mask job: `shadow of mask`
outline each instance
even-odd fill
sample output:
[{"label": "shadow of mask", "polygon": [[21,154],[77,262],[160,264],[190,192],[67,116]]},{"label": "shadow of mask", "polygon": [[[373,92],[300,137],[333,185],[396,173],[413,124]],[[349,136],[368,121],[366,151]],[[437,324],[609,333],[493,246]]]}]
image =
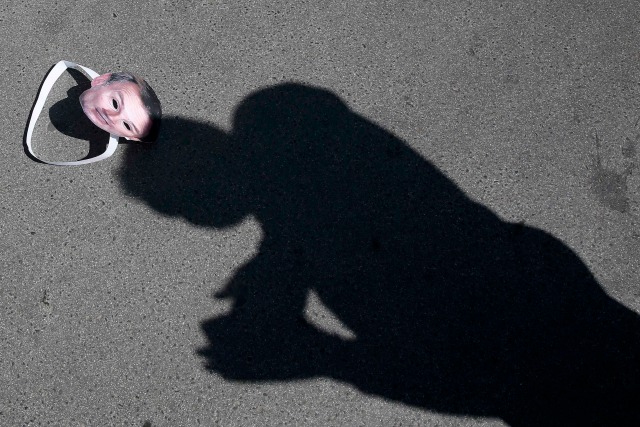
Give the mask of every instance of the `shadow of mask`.
[{"label": "shadow of mask", "polygon": [[78,84],[67,91],[67,97],[55,103],[49,110],[50,124],[60,132],[70,137],[89,142],[89,151],[85,158],[90,158],[95,157],[105,151],[110,135],[93,124],[83,111],[79,101],[80,95],[86,90],[90,88],[90,80],[82,73],[74,69],[67,69],[68,72]]}]

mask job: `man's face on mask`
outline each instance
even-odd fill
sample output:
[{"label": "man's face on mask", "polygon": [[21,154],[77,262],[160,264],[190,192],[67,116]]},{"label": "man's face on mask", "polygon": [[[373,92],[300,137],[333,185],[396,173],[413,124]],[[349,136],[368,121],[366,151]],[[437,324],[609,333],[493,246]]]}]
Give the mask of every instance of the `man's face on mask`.
[{"label": "man's face on mask", "polygon": [[91,87],[80,95],[80,103],[85,114],[95,125],[111,134],[133,140],[138,140],[146,135],[151,125],[151,121],[147,111],[141,99],[139,87],[136,83],[128,81],[116,81],[108,83],[110,74],[104,74],[92,80]]}]

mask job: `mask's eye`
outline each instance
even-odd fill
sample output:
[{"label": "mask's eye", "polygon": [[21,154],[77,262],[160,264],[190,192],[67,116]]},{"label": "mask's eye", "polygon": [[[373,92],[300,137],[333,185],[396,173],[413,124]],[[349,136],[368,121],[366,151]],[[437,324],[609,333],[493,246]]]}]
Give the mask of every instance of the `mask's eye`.
[{"label": "mask's eye", "polygon": [[124,127],[129,131],[131,130],[131,128],[129,124],[125,122],[123,122]]},{"label": "mask's eye", "polygon": [[118,104],[116,100],[114,99],[112,99],[112,103],[115,110],[119,109],[118,108]]}]

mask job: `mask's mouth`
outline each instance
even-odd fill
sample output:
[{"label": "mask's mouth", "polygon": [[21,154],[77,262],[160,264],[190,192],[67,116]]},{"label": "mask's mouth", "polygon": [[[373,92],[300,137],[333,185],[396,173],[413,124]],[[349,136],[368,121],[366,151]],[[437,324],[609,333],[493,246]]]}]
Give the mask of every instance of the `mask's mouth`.
[{"label": "mask's mouth", "polygon": [[85,106],[84,97],[85,93],[82,93],[79,99],[81,107],[85,116],[89,118],[95,125],[99,125],[98,124],[96,120],[96,115],[95,109],[88,109],[86,105]]},{"label": "mask's mouth", "polygon": [[85,114],[91,121],[95,125],[100,128],[109,127],[109,122],[105,115],[97,108],[83,109]]},{"label": "mask's mouth", "polygon": [[110,124],[110,122],[105,114],[100,109],[96,108],[95,107],[95,111],[98,117],[103,121],[105,125],[109,126]]},{"label": "mask's mouth", "polygon": [[81,94],[79,99],[82,109],[84,113],[96,126],[101,127],[101,125],[109,126],[109,122],[105,114],[96,107],[91,107],[86,105],[84,98],[85,93]]}]

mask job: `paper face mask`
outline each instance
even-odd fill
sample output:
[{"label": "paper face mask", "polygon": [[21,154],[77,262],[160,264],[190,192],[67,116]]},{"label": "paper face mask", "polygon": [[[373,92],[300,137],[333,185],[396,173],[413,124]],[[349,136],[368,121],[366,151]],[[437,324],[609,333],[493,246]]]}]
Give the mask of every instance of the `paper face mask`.
[{"label": "paper face mask", "polygon": [[135,82],[124,80],[113,80],[111,72],[97,77],[91,81],[91,88],[82,93],[80,97],[80,102],[84,112],[93,123],[100,128],[112,134],[138,141],[146,135],[151,125],[151,120],[141,98],[139,86]]},{"label": "paper face mask", "polygon": [[[24,142],[29,153],[33,158],[48,164],[67,166],[72,165],[81,165],[96,162],[110,157],[117,147],[119,137],[134,140],[139,140],[147,134],[152,126],[152,121],[142,100],[140,89],[134,78],[122,73],[98,75],[95,71],[81,65],[68,61],[60,61],[50,70],[43,83],[35,103],[30,117]],[[47,97],[55,82],[68,67],[84,72],[92,79],[91,87],[80,95],[80,103],[85,114],[98,127],[110,133],[108,146],[104,153],[96,157],[76,161],[58,162],[46,161],[38,158],[33,152],[31,140],[35,124],[42,110]],[[157,104],[157,115],[159,121],[160,111],[159,103],[155,97]],[[152,92],[147,84],[147,90]]]}]

